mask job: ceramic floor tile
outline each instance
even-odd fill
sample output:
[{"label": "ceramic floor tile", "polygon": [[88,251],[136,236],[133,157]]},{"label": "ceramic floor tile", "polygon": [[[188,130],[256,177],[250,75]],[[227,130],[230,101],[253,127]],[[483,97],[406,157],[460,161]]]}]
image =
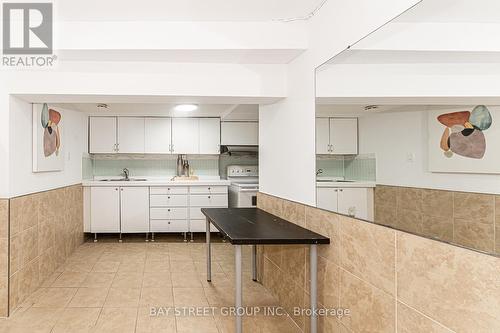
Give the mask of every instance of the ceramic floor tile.
[{"label": "ceramic floor tile", "polygon": [[94,332],[105,333],[133,333],[135,330],[136,321],[137,317],[137,308],[103,308],[100,314],[96,323]]},{"label": "ceramic floor tile", "polygon": [[139,288],[142,286],[143,278],[143,272],[118,272],[115,277],[112,283],[112,287],[115,288]]},{"label": "ceramic floor tile", "polygon": [[38,296],[36,301],[34,302],[33,307],[47,307],[62,308],[66,307],[76,293],[77,288],[43,288],[40,295]]},{"label": "ceramic floor tile", "polygon": [[114,308],[123,307],[138,307],[141,291],[139,288],[110,288],[103,307],[110,307]]},{"label": "ceramic floor tile", "polygon": [[90,332],[94,326],[101,311],[101,308],[66,308],[61,314],[57,322],[52,331],[52,333],[79,333]]},{"label": "ceramic floor tile", "polygon": [[172,283],[170,273],[168,272],[145,272],[143,278],[142,288],[159,288],[172,287]]},{"label": "ceramic floor tile", "polygon": [[202,287],[201,281],[199,277],[196,273],[189,274],[183,273],[171,273],[171,275],[172,283],[173,287]]},{"label": "ceramic floor tile", "polygon": [[178,288],[174,287],[173,289],[174,301],[175,307],[194,306],[208,306],[209,304],[203,288]]},{"label": "ceramic floor tile", "polygon": [[177,333],[218,333],[219,331],[214,317],[210,316],[203,317],[199,316],[196,317],[192,316],[186,317],[176,317]]},{"label": "ceramic floor tile", "polygon": [[115,273],[114,273],[89,272],[86,278],[81,285],[81,287],[94,288],[109,288],[111,285],[115,276]]},{"label": "ceramic floor tile", "polygon": [[56,279],[52,285],[52,287],[80,287],[85,279],[86,279],[89,273],[83,272],[77,272],[65,271]]},{"label": "ceramic floor tile", "polygon": [[138,309],[137,323],[136,326],[136,333],[176,333],[176,323],[174,315],[160,315],[156,312],[151,313],[151,307],[142,307]]},{"label": "ceramic floor tile", "polygon": [[93,272],[117,272],[120,265],[120,262],[114,261],[100,261],[96,262],[92,269]]},{"label": "ceramic floor tile", "polygon": [[151,307],[169,307],[173,306],[174,302],[173,293],[172,288],[142,288],[141,293],[140,299],[139,306],[144,307],[148,306]]},{"label": "ceramic floor tile", "polygon": [[102,307],[107,296],[109,289],[107,288],[79,288],[71,301],[67,307],[81,307],[85,308],[98,307]]}]

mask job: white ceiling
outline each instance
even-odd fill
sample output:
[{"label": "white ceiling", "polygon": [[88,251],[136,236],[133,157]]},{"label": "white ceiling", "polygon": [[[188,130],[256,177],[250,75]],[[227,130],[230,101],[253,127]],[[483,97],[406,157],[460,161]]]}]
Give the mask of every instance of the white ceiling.
[{"label": "white ceiling", "polygon": [[94,115],[118,115],[141,116],[147,115],[150,116],[163,116],[216,117],[220,117],[226,120],[258,120],[258,105],[252,104],[198,104],[198,110],[190,112],[178,112],[173,109],[178,104],[150,103],[113,103],[107,104],[108,109],[98,109],[96,103],[54,103],[53,105],[63,108],[82,112]]},{"label": "white ceiling", "polygon": [[391,22],[393,23],[404,22],[423,22],[446,23],[459,22],[482,23],[500,23],[500,1],[496,0],[424,0]]},{"label": "white ceiling", "polygon": [[405,112],[410,112],[434,110],[444,110],[464,107],[464,110],[470,109],[472,105],[427,105],[423,104],[399,105],[398,104],[392,105],[383,105],[377,104],[377,109],[365,110],[365,107],[370,104],[339,104],[337,105],[316,105],[316,116],[320,117],[337,116],[358,116],[358,117],[375,113]]},{"label": "white ceiling", "polygon": [[64,21],[158,21],[162,20],[175,21],[266,21],[276,19],[304,16],[311,12],[322,0],[144,0],[140,1],[132,0],[60,0],[55,2],[56,19]]}]

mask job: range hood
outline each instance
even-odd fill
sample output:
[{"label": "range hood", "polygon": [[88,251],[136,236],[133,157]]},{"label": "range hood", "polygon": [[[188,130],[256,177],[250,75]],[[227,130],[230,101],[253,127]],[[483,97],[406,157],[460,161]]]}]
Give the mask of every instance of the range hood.
[{"label": "range hood", "polygon": [[258,145],[221,145],[221,154],[227,154],[231,155],[233,153],[258,154]]}]

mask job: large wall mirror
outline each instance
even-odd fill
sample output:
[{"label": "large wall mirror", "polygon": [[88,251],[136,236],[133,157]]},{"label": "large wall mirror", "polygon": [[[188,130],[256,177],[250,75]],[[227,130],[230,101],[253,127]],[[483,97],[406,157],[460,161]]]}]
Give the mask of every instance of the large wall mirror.
[{"label": "large wall mirror", "polygon": [[[500,59],[487,52],[462,50],[454,44],[454,36],[449,36],[445,45],[428,45],[426,34],[433,33],[446,35],[461,17],[440,21],[439,15],[447,16],[445,8],[426,8],[431,5],[423,2],[316,69],[316,203],[320,208],[500,257],[500,91],[497,86],[500,81]],[[463,11],[455,8],[454,15],[466,17],[467,10],[464,6]],[[428,27],[434,21],[439,22],[444,32]],[[401,25],[408,28],[401,33]]]}]

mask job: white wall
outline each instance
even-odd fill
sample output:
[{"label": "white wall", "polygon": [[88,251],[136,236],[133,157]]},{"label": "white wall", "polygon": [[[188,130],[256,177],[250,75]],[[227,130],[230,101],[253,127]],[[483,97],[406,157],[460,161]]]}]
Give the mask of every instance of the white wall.
[{"label": "white wall", "polygon": [[411,0],[385,0],[381,1],[361,0],[344,1],[338,0],[329,0],[309,23],[310,45],[308,50],[288,65],[288,88],[286,100],[270,105],[260,107],[259,118],[259,136],[260,140],[259,157],[260,188],[262,192],[311,205],[315,205],[315,151],[314,124],[315,112],[314,69],[322,63],[419,1]]},{"label": "white wall", "polygon": [[[500,194],[500,175],[474,174],[432,173],[428,171],[427,153],[428,149],[427,132],[427,111],[423,110],[415,112],[401,112],[381,113],[359,117],[359,140],[360,154],[369,153],[375,153],[377,164],[377,184],[463,191]],[[416,154],[413,162],[408,160],[408,154]]]},{"label": "white wall", "polygon": [[32,173],[32,105],[29,103],[18,98],[10,97],[10,156],[9,160],[10,168],[10,185],[9,196],[13,197],[60,187],[80,183],[82,179],[82,155],[85,145],[84,146],[85,134],[84,130],[85,116],[83,113],[69,110],[60,110],[62,114],[61,127],[61,145],[65,160],[64,165],[64,170],[60,172],[52,172]]},{"label": "white wall", "polygon": [[[0,198],[9,198],[9,116],[8,99],[8,95],[0,94]],[[2,82],[0,82],[0,91],[2,91]]]}]

